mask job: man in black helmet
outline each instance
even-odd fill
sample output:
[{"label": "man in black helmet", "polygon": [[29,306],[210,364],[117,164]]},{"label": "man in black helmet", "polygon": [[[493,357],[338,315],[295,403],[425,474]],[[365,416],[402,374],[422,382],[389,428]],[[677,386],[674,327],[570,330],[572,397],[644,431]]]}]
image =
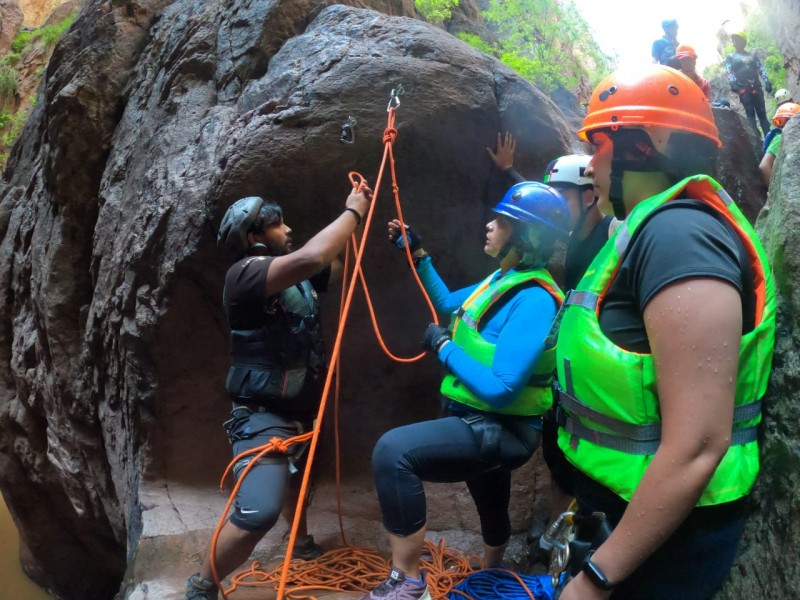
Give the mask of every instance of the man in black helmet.
[{"label": "man in black helmet", "polygon": [[662,21],[662,28],[664,31],[664,36],[654,41],[651,50],[651,54],[653,62],[669,66],[678,69],[680,64],[675,56],[678,45],[677,37],[678,27],[677,20],[672,19]]},{"label": "man in black helmet", "polygon": [[[748,121],[758,136],[758,124],[761,128],[761,135],[766,137],[770,128],[770,122],[766,114],[764,88],[768,94],[772,92],[772,85],[765,68],[756,54],[746,50],[747,36],[744,32],[731,34],[731,40],[734,46],[734,52],[728,55],[725,60],[725,65],[729,80],[731,91],[737,95],[745,111]],[[763,90],[760,78],[764,81]]]},{"label": "man in black helmet", "polygon": [[[300,249],[292,252],[290,227],[284,222],[281,207],[257,197],[246,197],[232,204],[223,217],[217,241],[236,261],[227,272],[222,300],[231,331],[232,363],[225,384],[233,403],[231,417],[224,425],[235,456],[269,442],[274,437],[285,439],[309,430],[316,413],[326,366],[319,324],[317,292],[325,290],[332,275],[331,267],[368,210],[371,192],[367,187],[363,192],[352,191],[341,214]],[[249,472],[237,494],[232,515],[220,531],[215,558],[220,580],[246,561],[259,540],[274,526],[282,512],[290,521],[300,493],[293,474],[303,469],[302,456],[305,446],[293,446],[289,454],[277,453],[264,457]],[[216,600],[219,591],[213,581],[210,556],[205,557],[200,572],[188,578],[185,600]],[[294,557],[313,558],[322,552],[308,533],[303,516]],[[237,479],[250,462],[248,457],[233,466]]]}]

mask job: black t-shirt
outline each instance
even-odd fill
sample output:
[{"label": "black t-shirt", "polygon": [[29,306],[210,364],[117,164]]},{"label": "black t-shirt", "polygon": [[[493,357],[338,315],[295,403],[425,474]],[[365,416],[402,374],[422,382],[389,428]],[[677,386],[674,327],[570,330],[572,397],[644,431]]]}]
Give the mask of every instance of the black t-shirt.
[{"label": "black t-shirt", "polygon": [[732,228],[703,203],[695,200],[678,200],[654,213],[637,231],[630,243],[628,251],[600,309],[600,327],[604,334],[617,345],[627,350],[642,353],[651,353],[642,314],[648,302],[665,286],[679,280],[692,277],[710,277],[727,281],[739,290],[742,298],[743,331],[752,330],[755,316],[755,299],[752,274],[748,256],[742,242]]},{"label": "black t-shirt", "polygon": [[570,237],[565,260],[565,272],[564,276],[566,289],[574,289],[599,251],[608,239],[608,232],[612,217],[606,216],[599,221],[586,238],[580,240],[574,232]]},{"label": "black t-shirt", "polygon": [[[268,299],[266,293],[266,279],[269,266],[275,257],[266,255],[250,255],[240,260],[230,267],[226,275],[223,299],[223,303],[230,328],[236,330],[246,330],[260,328],[264,323],[265,314],[264,307]],[[326,292],[331,271],[330,267],[327,267],[309,280],[317,292]]]}]

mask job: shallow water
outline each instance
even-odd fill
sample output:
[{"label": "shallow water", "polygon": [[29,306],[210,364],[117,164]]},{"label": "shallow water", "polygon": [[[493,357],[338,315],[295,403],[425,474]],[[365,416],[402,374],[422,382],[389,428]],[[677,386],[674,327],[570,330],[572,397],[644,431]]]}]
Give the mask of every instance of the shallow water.
[{"label": "shallow water", "polygon": [[10,514],[0,494],[0,598],[5,598],[21,600],[51,600],[52,596],[48,594],[25,575],[21,568],[18,556],[18,533]]}]

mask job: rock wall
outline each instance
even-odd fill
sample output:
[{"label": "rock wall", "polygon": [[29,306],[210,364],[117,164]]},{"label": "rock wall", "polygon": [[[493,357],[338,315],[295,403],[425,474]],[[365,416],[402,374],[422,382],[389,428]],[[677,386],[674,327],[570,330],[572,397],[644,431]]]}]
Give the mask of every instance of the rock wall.
[{"label": "rock wall", "polygon": [[0,0],[0,55],[7,53],[23,21],[23,13],[18,4],[17,0]]},{"label": "rock wall", "polygon": [[774,37],[784,59],[784,64],[787,71],[787,85],[794,98],[800,97],[800,40],[797,33],[800,22],[800,4],[792,0],[759,0],[760,4],[767,13]]},{"label": "rock wall", "polygon": [[765,407],[761,453],[762,469],[752,497],[752,513],[731,579],[720,597],[732,600],[748,597],[800,598],[800,568],[796,559],[800,551],[800,528],[797,517],[800,513],[800,424],[797,417],[800,404],[800,365],[797,360],[800,355],[800,307],[798,303],[797,284],[800,279],[800,238],[800,174],[800,122],[792,120],[784,130],[782,146],[771,181],[769,202],[759,217],[757,227],[773,268],[778,296],[778,323],[775,352],[769,390],[764,402]]},{"label": "rock wall", "polygon": [[17,0],[24,15],[23,26],[28,27],[35,28],[39,27],[45,23],[54,11],[56,11],[61,5],[73,1],[71,0]]},{"label": "rock wall", "polygon": [[[492,267],[480,250],[486,213],[504,185],[494,181],[485,149],[500,128],[518,132],[518,167],[525,173],[539,174],[549,159],[569,148],[572,136],[554,104],[508,69],[435,28],[410,18],[410,1],[353,2],[356,6],[374,5],[390,15],[313,0],[201,2],[197,0],[139,0],[118,4],[89,1],[52,56],[42,96],[8,162],[0,192],[0,293],[2,378],[0,382],[0,485],[22,533],[26,571],[63,598],[111,598],[128,568],[128,589],[137,586],[140,540],[202,531],[193,553],[203,549],[208,523],[199,519],[197,495],[212,488],[229,455],[220,428],[227,406],[222,385],[228,354],[219,292],[225,265],[215,252],[214,234],[224,210],[239,197],[256,193],[281,201],[300,242],[339,214],[349,187],[345,174],[356,167],[373,182],[381,153],[389,89],[402,82],[407,91],[398,112],[396,154],[406,218],[420,227],[441,268],[454,286],[472,282]],[[344,359],[343,452],[355,477],[368,478],[368,457],[377,435],[391,426],[435,415],[437,370],[433,360],[414,367],[397,366],[380,356],[361,302],[356,303]],[[405,354],[418,351],[418,339],[428,319],[402,261],[377,232],[365,266],[389,343]],[[339,143],[340,127],[349,115],[358,119],[355,145]],[[530,493],[521,493],[515,527],[526,528],[531,512]],[[375,221],[383,224],[393,213],[387,189]],[[449,523],[469,522],[470,505],[461,503]],[[185,578],[185,556],[170,556],[175,574]],[[329,316],[336,313],[334,297],[327,304]]]}]

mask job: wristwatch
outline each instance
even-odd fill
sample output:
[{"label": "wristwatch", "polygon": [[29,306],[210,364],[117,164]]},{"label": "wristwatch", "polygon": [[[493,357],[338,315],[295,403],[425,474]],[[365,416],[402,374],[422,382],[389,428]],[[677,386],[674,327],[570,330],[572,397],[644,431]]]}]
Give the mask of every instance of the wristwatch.
[{"label": "wristwatch", "polygon": [[586,556],[581,568],[582,572],[587,576],[594,586],[603,591],[612,591],[616,586],[610,582],[598,565],[595,564],[591,559],[595,550],[591,550]]}]

